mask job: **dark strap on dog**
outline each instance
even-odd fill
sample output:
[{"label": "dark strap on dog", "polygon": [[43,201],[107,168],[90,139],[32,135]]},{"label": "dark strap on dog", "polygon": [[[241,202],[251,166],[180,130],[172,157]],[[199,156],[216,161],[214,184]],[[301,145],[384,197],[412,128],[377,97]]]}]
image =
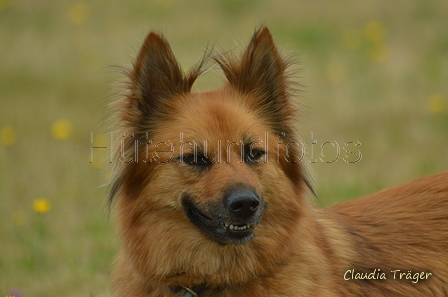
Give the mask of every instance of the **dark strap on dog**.
[{"label": "dark strap on dog", "polygon": [[177,293],[181,292],[182,290],[186,291],[181,295],[178,296],[180,297],[198,297],[208,290],[205,284],[204,284],[190,288],[185,286],[169,287],[172,292]]},{"label": "dark strap on dog", "polygon": [[209,290],[215,291],[219,292],[224,290],[226,286],[225,285],[213,288],[208,287],[204,284],[202,284],[189,288],[191,287],[181,286],[172,287],[170,286],[169,288],[172,292],[177,293],[184,291],[185,292],[177,297],[199,297],[204,293]]}]

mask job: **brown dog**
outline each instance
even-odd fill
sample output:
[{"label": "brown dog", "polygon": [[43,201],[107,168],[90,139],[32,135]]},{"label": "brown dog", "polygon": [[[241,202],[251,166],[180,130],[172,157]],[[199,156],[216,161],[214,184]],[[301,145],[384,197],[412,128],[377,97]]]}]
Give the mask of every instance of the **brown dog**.
[{"label": "brown dog", "polygon": [[122,244],[113,277],[113,296],[228,296],[448,296],[448,172],[426,177],[327,209],[313,206],[306,198],[310,185],[301,160],[303,151],[297,141],[296,126],[297,109],[293,101],[293,87],[286,72],[288,64],[279,54],[268,29],[264,27],[257,31],[240,59],[222,55],[214,58],[224,72],[228,81],[222,89],[204,92],[191,92],[192,84],[202,72],[204,61],[184,76],[166,40],[156,33],[149,32],[132,70],[128,74],[127,94],[115,103],[119,131],[123,137],[116,151],[120,158],[112,178],[111,201],[115,201]]}]

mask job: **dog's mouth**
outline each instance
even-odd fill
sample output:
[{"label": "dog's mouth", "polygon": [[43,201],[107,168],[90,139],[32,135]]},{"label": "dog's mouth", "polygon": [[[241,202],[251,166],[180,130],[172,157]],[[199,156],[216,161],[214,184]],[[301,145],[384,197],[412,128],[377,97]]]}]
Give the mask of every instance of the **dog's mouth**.
[{"label": "dog's mouth", "polygon": [[247,242],[254,236],[253,230],[258,221],[245,223],[237,222],[218,217],[214,219],[206,215],[202,212],[191,202],[184,201],[184,209],[190,221],[191,222],[209,237],[221,244],[239,244]]}]

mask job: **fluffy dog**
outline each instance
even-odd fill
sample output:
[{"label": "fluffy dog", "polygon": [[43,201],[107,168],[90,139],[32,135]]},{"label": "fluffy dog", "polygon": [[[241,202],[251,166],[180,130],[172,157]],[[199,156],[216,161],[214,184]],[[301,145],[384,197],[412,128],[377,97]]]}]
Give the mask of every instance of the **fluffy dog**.
[{"label": "fluffy dog", "polygon": [[[224,54],[203,60],[187,74],[183,73],[164,37],[152,31],[146,38],[133,67],[128,73],[127,94],[114,103],[116,111],[116,128],[123,138],[115,150],[120,159],[115,165],[110,198],[116,208],[122,245],[113,275],[113,296],[125,297],[156,296],[251,296],[448,296],[448,172],[426,177],[327,209],[314,206],[307,199],[311,185],[301,160],[303,151],[297,140],[297,119],[300,115],[294,100],[294,88],[287,73],[288,61],[280,55],[267,28],[262,26],[254,35],[240,59]],[[192,85],[209,59],[219,65],[226,77],[226,84],[220,89],[202,92],[191,92]]]}]

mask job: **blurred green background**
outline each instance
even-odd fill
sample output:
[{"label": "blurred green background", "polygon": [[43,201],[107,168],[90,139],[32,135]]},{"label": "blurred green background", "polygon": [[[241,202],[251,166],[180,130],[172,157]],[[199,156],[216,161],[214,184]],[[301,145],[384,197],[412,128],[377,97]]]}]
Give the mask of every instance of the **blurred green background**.
[{"label": "blurred green background", "polygon": [[[130,65],[146,33],[154,29],[164,32],[181,64],[187,69],[197,62],[207,46],[240,51],[260,24],[267,24],[282,49],[297,58],[297,80],[303,85],[301,97],[306,113],[300,128],[303,139],[313,151],[304,161],[310,164],[316,178],[320,204],[327,206],[448,168],[448,2],[400,0],[386,1],[362,1],[226,0],[108,1],[0,0],[0,283],[0,296],[107,296],[111,266],[118,242],[106,204],[106,189],[100,187],[107,178],[107,149],[94,149],[94,162],[90,164],[92,146],[108,146],[108,135],[101,136],[107,100],[114,94],[111,86],[122,77],[117,68]],[[223,75],[216,69],[200,79],[195,87],[202,89],[220,87]],[[347,144],[357,155],[351,154],[342,149]]]}]

